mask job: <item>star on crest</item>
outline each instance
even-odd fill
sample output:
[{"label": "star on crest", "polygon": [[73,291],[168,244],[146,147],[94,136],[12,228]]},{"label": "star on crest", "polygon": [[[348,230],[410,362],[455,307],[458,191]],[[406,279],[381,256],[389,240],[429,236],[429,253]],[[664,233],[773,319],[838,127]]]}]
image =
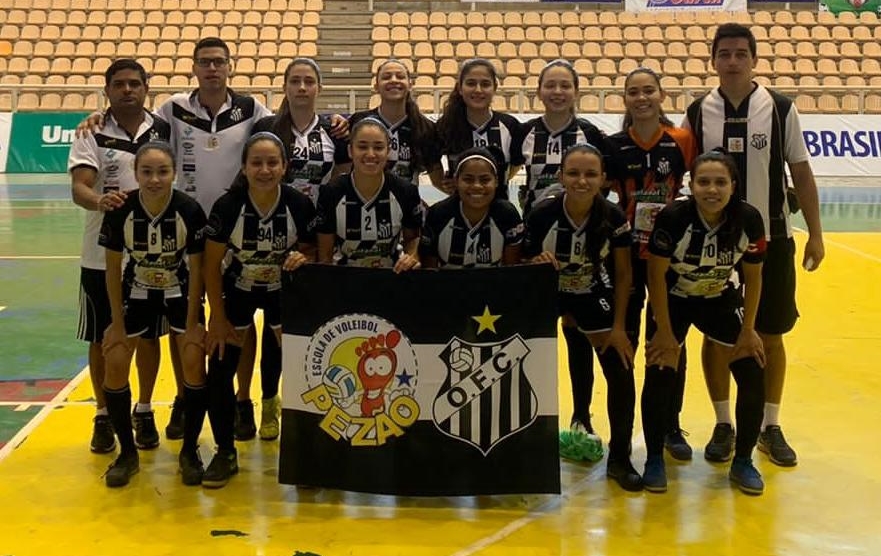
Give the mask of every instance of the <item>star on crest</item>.
[{"label": "star on crest", "polygon": [[490,311],[488,306],[486,304],[482,315],[470,317],[477,322],[479,326],[476,334],[478,335],[487,329],[493,333],[497,333],[494,324],[502,315],[493,315]]}]

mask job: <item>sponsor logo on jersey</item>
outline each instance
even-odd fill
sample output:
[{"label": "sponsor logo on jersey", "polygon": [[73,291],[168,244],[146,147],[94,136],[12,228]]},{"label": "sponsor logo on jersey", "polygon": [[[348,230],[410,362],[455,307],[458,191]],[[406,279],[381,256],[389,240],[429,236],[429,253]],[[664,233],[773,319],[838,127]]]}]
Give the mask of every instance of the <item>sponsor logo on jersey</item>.
[{"label": "sponsor logo on jersey", "polygon": [[391,322],[371,314],[344,314],[321,325],[310,339],[306,352],[306,379],[309,389],[301,395],[303,402],[313,405],[325,415],[318,426],[332,438],[356,446],[381,446],[394,437],[402,436],[419,417],[420,409],[415,397],[418,372],[416,354],[408,338]]}]

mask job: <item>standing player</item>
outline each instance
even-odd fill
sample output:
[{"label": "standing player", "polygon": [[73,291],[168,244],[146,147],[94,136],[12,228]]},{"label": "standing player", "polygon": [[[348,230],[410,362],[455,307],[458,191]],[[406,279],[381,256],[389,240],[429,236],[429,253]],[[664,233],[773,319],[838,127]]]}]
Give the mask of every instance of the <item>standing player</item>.
[{"label": "standing player", "polygon": [[[138,187],[131,164],[139,146],[153,139],[169,139],[171,129],[165,121],[154,117],[143,109],[148,87],[146,72],[140,64],[130,59],[118,59],[105,71],[105,92],[111,106],[104,115],[106,125],[98,134],[76,138],[71,147],[68,166],[72,182],[72,197],[75,203],[87,210],[81,259],[79,339],[89,342],[89,368],[97,409],[90,448],[95,453],[105,453],[114,450],[115,441],[103,391],[105,364],[101,346],[105,331],[110,324],[111,316],[106,287],[104,250],[97,243],[103,213],[120,208],[126,200],[127,192]],[[138,351],[139,387],[139,406],[134,417],[138,444],[145,448],[157,447],[159,440],[150,402],[158,368],[159,346],[157,340],[144,342]]]},{"label": "standing player", "polygon": [[570,148],[562,157],[559,179],[564,189],[563,195],[549,197],[536,205],[526,218],[526,235],[523,252],[525,258],[537,263],[551,263],[559,272],[559,312],[566,318],[570,318],[595,348],[608,384],[608,408],[611,431],[606,475],[615,480],[626,491],[642,490],[642,479],[630,462],[630,451],[635,405],[635,387],[632,365],[633,351],[625,331],[626,306],[631,282],[630,257],[631,241],[630,226],[622,210],[602,197],[605,181],[602,152],[592,145],[580,144]]},{"label": "standing player", "polygon": [[[273,330],[276,341],[266,346],[262,355],[269,368],[281,368],[281,274],[283,270],[292,270],[314,259],[314,237],[311,227],[315,217],[313,205],[299,190],[282,185],[286,163],[285,147],[281,140],[271,132],[259,132],[248,139],[242,154],[242,168],[247,184],[234,186],[215,203],[207,226],[204,271],[206,292],[211,310],[206,342],[208,357],[207,395],[196,392],[201,408],[207,402],[209,416],[218,450],[202,477],[202,485],[211,488],[223,487],[238,470],[237,453],[234,443],[234,425],[236,402],[233,380],[241,353],[241,340],[245,331],[253,326],[253,315],[258,308],[263,309],[265,326]],[[228,251],[233,253],[224,271],[222,264]]]},{"label": "standing player", "polygon": [[[540,196],[556,188],[563,153],[576,144],[587,143],[598,146],[607,155],[606,137],[596,126],[584,119],[576,117],[575,104],[579,86],[577,73],[568,61],[560,59],[548,63],[539,74],[537,94],[545,106],[545,114],[525,123],[522,153],[526,168],[526,183],[520,190],[520,204],[526,215]],[[566,341],[573,400],[573,415],[569,426],[572,431],[587,435],[598,443],[601,442],[592,427],[590,410],[594,380],[592,348],[586,336],[579,332],[573,320],[565,317],[561,326]]]},{"label": "standing player", "polygon": [[521,259],[521,245],[524,230],[521,217],[512,203],[500,198],[499,182],[505,181],[499,175],[501,152],[496,149],[474,148],[462,153],[454,173],[456,188],[452,195],[428,208],[421,237],[420,258],[426,268],[466,268],[518,264]]},{"label": "standing player", "polygon": [[418,255],[419,235],[422,224],[422,207],[418,189],[386,170],[389,150],[389,133],[383,123],[373,118],[364,118],[352,126],[349,149],[353,165],[352,171],[321,187],[317,209],[318,262],[375,268],[393,268],[396,273],[420,267]]},{"label": "standing player", "polygon": [[446,103],[436,125],[442,150],[448,161],[448,172],[444,189],[452,189],[452,171],[456,168],[458,156],[464,151],[473,147],[495,146],[504,153],[505,163],[501,170],[506,179],[504,183],[500,183],[502,198],[508,199],[507,182],[518,170],[523,163],[521,152],[522,134],[522,125],[515,117],[505,113],[495,112],[491,107],[499,82],[497,72],[490,61],[482,58],[475,58],[465,61],[460,69],[457,82]]},{"label": "standing player", "polygon": [[[105,334],[103,345],[106,362],[106,372],[103,386],[110,418],[119,438],[121,453],[105,474],[107,487],[125,486],[139,468],[139,459],[129,421],[128,411],[131,401],[128,378],[132,355],[142,335],[148,334],[160,319],[167,318],[185,365],[185,375],[190,376],[204,365],[202,314],[202,287],[201,270],[205,216],[198,203],[182,192],[173,190],[174,158],[167,142],[148,142],[139,148],[134,159],[134,171],[140,189],[131,192],[121,207],[105,215],[98,241],[105,248],[107,265],[106,278],[112,321]],[[127,254],[124,272],[120,269]],[[201,463],[194,452],[200,470]],[[185,349],[192,344],[196,349]]]},{"label": "standing player", "polygon": [[[667,485],[663,456],[665,425],[670,422],[680,348],[689,328],[692,323],[717,347],[703,363],[715,373],[732,372],[738,386],[736,413],[738,435],[729,477],[746,494],[762,494],[764,486],[761,476],[752,464],[751,455],[759,433],[764,396],[763,373],[765,358],[761,340],[755,329],[766,244],[762,219],[757,210],[733,195],[740,184],[733,159],[719,152],[711,151],[697,157],[691,171],[691,197],[663,208],[658,215],[649,241],[648,282],[651,308],[646,335],[651,338],[646,347],[647,370],[643,394],[643,413],[647,458],[643,479],[645,488],[652,492],[665,492]],[[742,262],[743,298],[731,281],[735,266]]]},{"label": "standing player", "polygon": [[[762,293],[756,323],[766,351],[764,422],[758,445],[777,465],[794,466],[797,462],[796,453],[785,440],[778,418],[784,383],[786,363],[783,335],[793,328],[798,316],[795,300],[795,246],[786,195],[787,183],[784,165],[788,165],[795,191],[807,225],[809,235],[801,264],[809,271],[816,270],[825,256],[817,190],[802,134],[797,109],[791,100],[752,81],[752,71],[756,64],[756,40],[749,28],[736,24],[723,24],[718,27],[710,50],[721,85],[689,106],[684,124],[694,132],[700,153],[722,146],[733,156],[743,183],[736,193],[761,212],[768,242],[768,253],[763,269]],[[729,379],[727,373],[706,376],[710,395],[716,410],[716,426],[704,456],[711,461],[730,460],[736,433],[731,425],[729,402]],[[711,350],[715,347],[705,342],[704,349]]]},{"label": "standing player", "polygon": [[389,59],[379,65],[375,74],[374,89],[382,99],[378,107],[353,114],[350,119],[350,126],[366,117],[372,117],[385,124],[391,137],[389,157],[387,166],[391,173],[417,185],[421,172],[427,172],[434,186],[442,190],[443,180],[443,173],[435,123],[423,115],[412,97],[412,77],[406,65],[401,60]]},{"label": "standing player", "polygon": [[[633,230],[634,240],[632,263],[633,273],[633,288],[628,305],[627,330],[635,349],[639,342],[640,323],[646,298],[648,242],[657,212],[677,197],[683,185],[683,178],[695,157],[695,141],[689,130],[675,127],[660,107],[666,95],[661,87],[659,76],[649,68],[636,68],[625,78],[624,100],[626,109],[622,130],[608,138],[612,147],[608,176],[621,208],[625,210]],[[685,349],[683,345],[676,375],[676,389],[672,421],[665,437],[665,447],[675,460],[688,460],[692,459],[692,449],[685,439],[679,421],[684,396],[686,364]],[[647,403],[644,391],[642,404]]]}]

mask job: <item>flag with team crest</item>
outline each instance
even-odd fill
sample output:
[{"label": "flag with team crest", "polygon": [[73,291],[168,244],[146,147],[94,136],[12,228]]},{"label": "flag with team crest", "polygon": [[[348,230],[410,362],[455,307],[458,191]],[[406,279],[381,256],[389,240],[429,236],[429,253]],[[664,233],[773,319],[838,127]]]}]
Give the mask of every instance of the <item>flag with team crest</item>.
[{"label": "flag with team crest", "polygon": [[283,402],[279,478],[282,483],[397,495],[461,495],[560,492],[557,407],[556,274],[550,265],[530,265],[483,269],[425,270],[394,274],[391,270],[318,265],[308,265],[285,276],[283,300]]}]

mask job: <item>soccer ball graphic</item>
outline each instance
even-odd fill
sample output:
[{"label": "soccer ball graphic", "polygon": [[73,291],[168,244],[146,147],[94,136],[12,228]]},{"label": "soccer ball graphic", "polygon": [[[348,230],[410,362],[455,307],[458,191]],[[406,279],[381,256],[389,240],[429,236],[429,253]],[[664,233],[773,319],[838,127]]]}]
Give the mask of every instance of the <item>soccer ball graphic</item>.
[{"label": "soccer ball graphic", "polygon": [[459,373],[464,373],[470,371],[474,362],[474,355],[471,349],[466,347],[459,347],[451,350],[449,358],[450,367],[455,371]]},{"label": "soccer ball graphic", "polygon": [[349,398],[354,395],[357,389],[357,382],[354,374],[351,370],[339,365],[335,365],[326,370],[322,378],[322,383],[327,389],[331,397],[338,400]]}]

